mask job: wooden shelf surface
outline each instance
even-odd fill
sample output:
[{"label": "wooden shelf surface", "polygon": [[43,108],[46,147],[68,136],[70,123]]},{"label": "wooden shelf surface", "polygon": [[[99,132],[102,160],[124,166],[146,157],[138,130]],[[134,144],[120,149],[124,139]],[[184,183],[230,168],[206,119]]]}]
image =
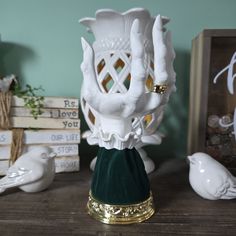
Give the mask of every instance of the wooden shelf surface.
[{"label": "wooden shelf surface", "polygon": [[37,194],[28,194],[16,189],[9,190],[0,196],[0,236],[19,235],[41,236],[54,235],[58,236],[77,235],[120,236],[126,235],[135,236],[143,235],[147,236],[156,235],[185,235],[189,236],[194,235],[236,235],[236,200],[222,201],[212,201],[204,200],[194,193],[189,184],[188,179],[188,167],[184,160],[178,160],[174,159],[162,163],[156,171],[149,176],[151,184],[157,212],[154,216],[144,223],[123,226],[103,224],[92,219],[86,212],[86,205],[92,172],[86,167],[77,173],[61,174],[57,174],[54,182],[48,190]]}]

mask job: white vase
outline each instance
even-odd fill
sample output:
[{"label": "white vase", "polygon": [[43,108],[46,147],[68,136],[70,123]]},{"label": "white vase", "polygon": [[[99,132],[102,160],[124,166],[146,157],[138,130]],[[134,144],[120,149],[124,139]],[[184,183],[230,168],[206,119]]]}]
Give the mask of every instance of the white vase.
[{"label": "white vase", "polygon": [[[139,19],[144,39],[145,56],[144,61],[146,72],[146,92],[153,88],[154,72],[154,54],[152,36],[152,30],[155,18],[151,17],[147,10],[140,8],[135,8],[123,13],[121,13],[108,9],[97,10],[95,18],[84,18],[80,20],[80,23],[86,26],[89,32],[93,33],[95,37],[93,45],[95,56],[95,64],[97,80],[99,86],[102,92],[107,93],[126,93],[129,87],[131,78],[130,73],[131,59],[130,36],[130,31],[132,24],[135,19]],[[142,128],[143,142],[136,146],[144,162],[145,168],[148,173],[152,172],[155,167],[154,162],[148,157],[143,149],[141,149],[143,145],[160,144],[162,137],[157,131],[163,118],[164,106],[161,106],[151,113],[133,120],[133,127],[137,126]],[[100,126],[100,118],[98,113],[88,104],[84,98],[82,88],[81,93],[81,107],[86,121],[91,131]],[[162,17],[163,26],[170,20],[166,17]],[[93,169],[96,159],[91,162],[91,168]],[[174,78],[175,74],[173,68],[170,68]],[[170,93],[165,95],[167,100],[168,100]],[[91,143],[90,144],[98,145],[96,142]],[[85,138],[89,136],[84,135]]]}]

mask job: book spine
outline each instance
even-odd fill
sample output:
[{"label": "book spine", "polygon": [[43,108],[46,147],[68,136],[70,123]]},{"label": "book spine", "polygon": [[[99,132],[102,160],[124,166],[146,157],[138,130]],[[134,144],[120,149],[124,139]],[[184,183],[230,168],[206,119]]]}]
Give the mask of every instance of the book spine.
[{"label": "book spine", "polygon": [[[39,117],[37,118],[49,118],[66,119],[79,119],[79,110],[77,109],[63,109],[55,108],[49,109],[51,108],[44,108],[46,109],[42,109],[42,114],[37,116]],[[33,117],[28,108],[22,107],[11,107],[11,111],[10,116],[12,117],[16,116],[17,117]]]},{"label": "book spine", "polygon": [[[80,130],[41,130],[35,131],[29,130],[25,130],[24,133],[24,144],[71,144],[80,143]],[[12,141],[12,131],[0,131],[0,146],[3,145],[10,145]]]},{"label": "book spine", "polygon": [[[79,153],[79,149],[78,144],[70,144],[68,145],[53,145],[49,146],[52,150],[52,151],[56,153],[57,157],[66,156],[71,156],[78,155]],[[10,146],[2,146],[0,149],[0,160],[6,160],[10,159]],[[37,145],[26,145],[25,147],[24,145],[23,153],[30,151],[39,146]]]},{"label": "book spine", "polygon": [[[56,167],[55,171],[56,173],[69,172],[76,172],[80,170],[80,160],[79,156],[75,155],[77,156],[72,156],[56,157],[55,160],[55,167]],[[9,161],[7,160],[0,160],[0,176],[3,176],[7,174],[7,170],[9,169]]]},{"label": "book spine", "polygon": [[[79,107],[79,99],[75,98],[71,98],[55,97],[44,97],[43,106],[45,108],[62,108],[71,109],[75,109]],[[12,106],[15,107],[24,107],[24,101],[23,99],[16,96],[13,96],[12,102]]]},{"label": "book spine", "polygon": [[59,119],[45,118],[41,118],[35,119],[32,117],[10,117],[11,121],[12,127],[17,128],[31,128],[50,129],[79,129],[80,127],[80,120],[78,119]]},{"label": "book spine", "polygon": [[56,173],[69,172],[75,172],[79,171],[80,167],[80,160],[79,156],[69,156],[65,157],[59,157],[55,158]]},{"label": "book spine", "polygon": [[9,161],[7,160],[0,160],[0,176],[2,176],[6,175],[7,171],[9,167]]}]

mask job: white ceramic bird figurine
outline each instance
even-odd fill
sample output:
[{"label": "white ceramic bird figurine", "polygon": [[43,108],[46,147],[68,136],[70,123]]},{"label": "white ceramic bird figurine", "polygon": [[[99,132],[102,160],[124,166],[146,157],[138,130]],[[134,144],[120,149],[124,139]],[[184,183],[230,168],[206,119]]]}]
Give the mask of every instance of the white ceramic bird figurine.
[{"label": "white ceramic bird figurine", "polygon": [[189,180],[192,187],[197,194],[206,199],[212,200],[223,199],[231,199],[236,198],[236,178],[222,165],[206,153],[201,153],[199,152],[192,155],[193,156],[188,156],[190,163],[190,167]]},{"label": "white ceramic bird figurine", "polygon": [[18,187],[22,190],[26,192],[38,192],[43,190],[47,188],[52,182],[54,178],[55,174],[55,161],[54,159],[55,155],[49,147],[40,146],[40,147],[35,148],[31,151],[26,153],[19,157],[13,165],[7,170],[7,175],[0,180],[0,193],[4,192],[7,188]]}]

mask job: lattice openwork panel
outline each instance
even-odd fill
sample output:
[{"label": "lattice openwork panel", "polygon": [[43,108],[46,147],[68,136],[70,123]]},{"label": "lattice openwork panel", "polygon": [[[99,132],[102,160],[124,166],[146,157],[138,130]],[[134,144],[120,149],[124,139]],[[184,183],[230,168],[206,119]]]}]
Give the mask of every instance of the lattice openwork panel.
[{"label": "lattice openwork panel", "polygon": [[[102,92],[107,93],[124,93],[128,91],[130,85],[131,77],[130,70],[131,72],[131,62],[132,58],[130,54],[124,51],[116,51],[114,52],[106,51],[96,55],[95,62],[96,73],[97,77],[97,81]],[[145,55],[144,65],[146,72],[146,91],[150,91],[153,87],[154,81],[154,70],[153,55]],[[154,112],[145,116],[141,118],[142,125],[146,130],[149,134],[157,124],[157,120],[160,114],[158,112]],[[96,111],[89,106],[83,98],[82,108],[86,118],[85,118],[91,130],[95,124],[97,118]]]},{"label": "lattice openwork panel", "polygon": [[[132,78],[130,73],[131,69],[131,62],[132,58],[130,54],[124,51],[116,51],[112,53],[109,51],[96,55],[95,63],[97,76],[99,85],[102,91],[106,93],[124,93],[128,91],[130,84]],[[146,55],[145,57],[144,64],[146,72],[146,90],[149,91],[153,88],[154,80],[154,66],[153,59],[152,55]],[[152,122],[155,122],[155,117],[151,114],[149,114],[143,118],[143,125],[145,128],[152,124]]]},{"label": "lattice openwork panel", "polygon": [[96,122],[97,117],[98,117],[96,112],[86,101],[82,96],[81,103],[81,107],[83,111],[85,119],[90,129],[93,130],[93,128]]},{"label": "lattice openwork panel", "polygon": [[[99,85],[102,91],[108,93],[125,93],[129,89],[131,78],[130,69],[131,71],[131,61],[132,59],[130,53],[122,51],[117,51],[113,53],[108,52],[104,52],[96,57],[95,63],[97,76]],[[153,87],[154,73],[154,66],[153,61],[150,56],[146,56],[144,64],[145,64],[145,68],[147,73],[146,86],[147,91]]]},{"label": "lattice openwork panel", "polygon": [[113,53],[112,53],[108,51],[96,56],[95,63],[95,64],[98,82],[99,85],[101,89],[104,93],[123,93],[127,91],[127,89],[124,84],[124,82],[129,75],[130,71],[130,55],[126,53],[121,51],[117,51]]}]

